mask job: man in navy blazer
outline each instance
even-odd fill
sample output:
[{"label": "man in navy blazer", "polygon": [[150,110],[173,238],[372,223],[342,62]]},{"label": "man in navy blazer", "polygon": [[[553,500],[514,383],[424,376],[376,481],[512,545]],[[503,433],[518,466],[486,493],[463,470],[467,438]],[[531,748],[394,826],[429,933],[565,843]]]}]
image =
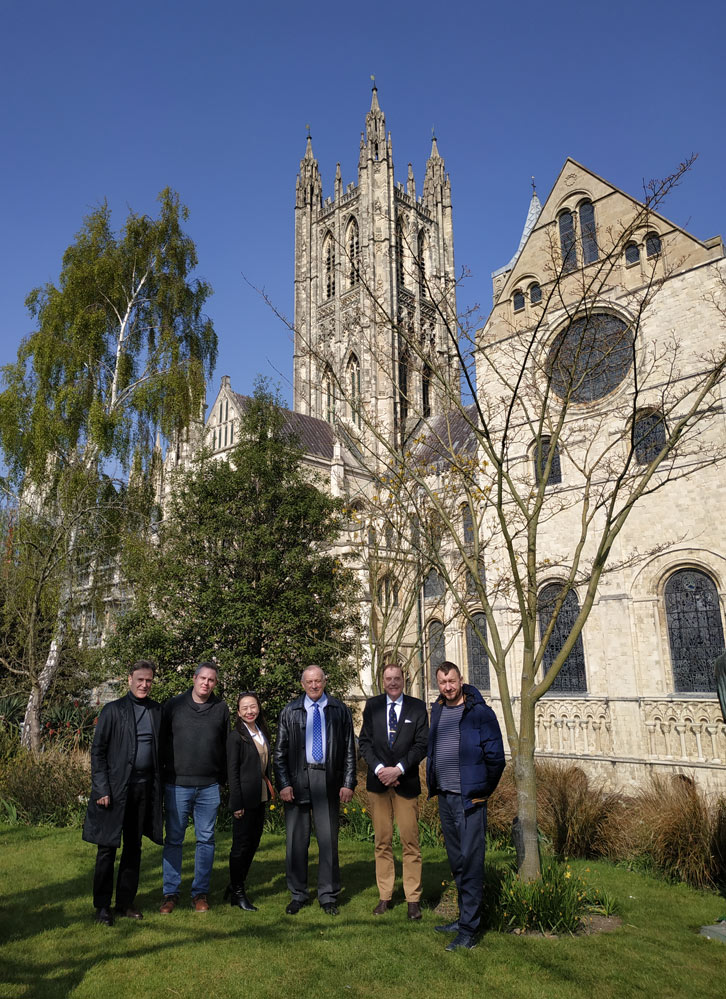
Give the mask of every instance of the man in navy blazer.
[{"label": "man in navy blazer", "polygon": [[373,911],[375,915],[381,915],[391,908],[395,874],[392,844],[394,819],[398,827],[402,848],[404,894],[408,904],[408,919],[420,920],[421,879],[422,867],[418,828],[418,801],[421,790],[418,765],[426,756],[428,736],[428,720],[426,706],[420,699],[404,694],[404,675],[401,666],[390,663],[383,670],[383,694],[370,698],[365,705],[358,749],[368,765],[367,788],[375,837],[375,866],[380,900]]}]

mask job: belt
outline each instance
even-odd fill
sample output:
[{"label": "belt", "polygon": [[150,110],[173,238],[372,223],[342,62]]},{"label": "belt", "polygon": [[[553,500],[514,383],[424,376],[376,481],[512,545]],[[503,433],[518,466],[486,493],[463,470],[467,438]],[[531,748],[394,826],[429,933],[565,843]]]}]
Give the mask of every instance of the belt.
[{"label": "belt", "polygon": [[324,763],[307,763],[307,770],[319,770],[323,771],[327,768]]}]

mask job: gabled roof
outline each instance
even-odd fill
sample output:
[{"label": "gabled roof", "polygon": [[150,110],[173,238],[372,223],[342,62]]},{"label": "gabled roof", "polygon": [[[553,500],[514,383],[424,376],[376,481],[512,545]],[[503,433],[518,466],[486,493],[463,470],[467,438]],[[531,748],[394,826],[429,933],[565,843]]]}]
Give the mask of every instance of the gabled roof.
[{"label": "gabled roof", "polygon": [[452,410],[421,422],[414,433],[414,437],[418,442],[413,449],[416,460],[424,464],[435,464],[438,468],[450,463],[454,454],[474,454],[477,446],[477,440],[472,428],[478,421],[476,404],[472,404],[461,409]]},{"label": "gabled roof", "polygon": [[[306,454],[313,455],[331,461],[334,455],[334,435],[332,427],[324,420],[286,409],[280,408],[285,420],[285,426],[298,441]],[[247,396],[235,392],[234,395],[241,410],[245,410],[251,399]]]}]

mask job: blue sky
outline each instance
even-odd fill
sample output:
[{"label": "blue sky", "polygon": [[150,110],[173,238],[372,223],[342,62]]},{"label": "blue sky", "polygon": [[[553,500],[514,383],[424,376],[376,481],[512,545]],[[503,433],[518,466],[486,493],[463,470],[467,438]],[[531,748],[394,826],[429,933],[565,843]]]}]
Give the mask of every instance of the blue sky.
[{"label": "blue sky", "polygon": [[106,197],[120,227],[128,208],[152,213],[159,190],[173,186],[191,210],[188,230],[198,245],[199,273],[215,287],[208,309],[219,335],[219,361],[208,391],[211,400],[225,372],[237,391],[248,392],[257,373],[268,374],[291,400],[291,335],[242,279],[264,287],[283,312],[292,313],[294,189],[309,122],[326,195],[332,194],[335,165],[340,161],[345,184],[355,180],[360,130],[370,103],[370,74],[376,74],[380,103],[392,133],[396,180],[404,180],[411,161],[420,194],[433,126],[452,181],[456,264],[471,271],[458,304],[491,306],[490,272],[508,261],[518,244],[534,177],[543,200],[568,154],[636,197],[646,180],[668,174],[693,151],[700,156],[664,213],[703,240],[726,230],[724,107],[726,8],[718,0],[578,2],[458,3],[331,3],[128,0],[120,3],[78,0],[6,0],[0,44],[2,228],[6,252],[0,280],[1,321],[0,363],[11,361],[30,324],[23,302],[30,289],[58,276],[62,254],[88,212]]}]

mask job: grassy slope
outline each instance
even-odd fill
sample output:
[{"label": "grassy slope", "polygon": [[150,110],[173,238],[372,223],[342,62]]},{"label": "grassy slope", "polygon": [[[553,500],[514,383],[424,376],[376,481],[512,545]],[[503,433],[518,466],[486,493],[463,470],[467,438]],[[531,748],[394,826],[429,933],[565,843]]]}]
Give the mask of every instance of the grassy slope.
[{"label": "grassy slope", "polygon": [[[95,849],[81,841],[79,831],[0,826],[0,941],[0,997],[52,999],[200,996],[211,999],[248,993],[258,999],[275,996],[369,996],[375,993],[389,997],[444,996],[448,999],[496,994],[497,999],[658,996],[722,999],[726,977],[726,946],[697,936],[698,926],[714,921],[726,908],[723,899],[600,864],[572,864],[622,900],[623,928],[593,937],[549,939],[488,934],[474,952],[443,953],[446,938],[432,931],[438,917],[426,910],[422,924],[407,923],[404,904],[385,917],[371,916],[377,897],[373,879],[372,845],[340,841],[345,903],[338,918],[326,917],[316,905],[293,917],[286,917],[283,842],[279,836],[265,836],[247,887],[261,911],[248,914],[221,904],[229,837],[220,834],[213,883],[213,911],[203,916],[184,908],[165,918],[156,912],[160,896],[160,848],[146,845],[138,902],[148,915],[140,925],[124,919],[111,929],[93,923],[89,889]],[[449,873],[443,850],[425,852],[425,897],[434,904]],[[190,836],[185,855],[185,891],[189,883],[193,852]]]}]

